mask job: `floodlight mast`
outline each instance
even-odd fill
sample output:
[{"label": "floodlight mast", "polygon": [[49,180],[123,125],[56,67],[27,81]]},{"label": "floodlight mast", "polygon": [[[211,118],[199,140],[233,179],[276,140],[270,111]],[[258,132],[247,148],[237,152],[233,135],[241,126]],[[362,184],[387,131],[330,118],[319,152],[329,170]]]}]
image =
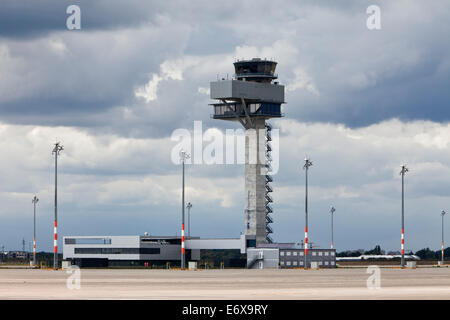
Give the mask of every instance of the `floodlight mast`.
[{"label": "floodlight mast", "polygon": [[36,266],[36,205],[39,200],[35,195],[32,200],[32,202],[34,206],[34,228],[33,245],[33,266]]},{"label": "floodlight mast", "polygon": [[307,158],[305,158],[305,163],[303,167],[305,171],[306,175],[305,176],[305,236],[304,257],[304,269],[307,269],[307,263],[308,243],[308,168],[314,164]]},{"label": "floodlight mast", "polygon": [[446,213],[443,209],[441,213],[442,219],[442,235],[441,252],[441,256],[442,266],[444,263],[444,216]]},{"label": "floodlight mast", "polygon": [[333,232],[333,215],[336,210],[332,205],[330,209],[331,217],[331,249],[335,248],[334,247]]},{"label": "floodlight mast", "polygon": [[56,142],[54,148],[52,152],[55,156],[55,200],[54,204],[55,208],[54,225],[54,270],[58,269],[57,242],[58,237],[57,236],[57,219],[58,215],[57,206],[57,161],[61,151],[65,149],[64,148],[60,143],[61,142]]},{"label": "floodlight mast", "polygon": [[188,210],[188,237],[190,240],[190,219],[191,221],[190,216],[190,210],[192,207],[192,206],[191,202],[188,202],[186,206],[186,207]]},{"label": "floodlight mast", "polygon": [[185,237],[184,233],[185,229],[185,160],[190,158],[189,154],[183,150],[181,150],[179,156],[180,154],[180,160],[182,164],[182,220],[181,241],[181,269],[185,269]]},{"label": "floodlight mast", "polygon": [[410,170],[405,166],[407,165],[402,165],[401,168],[400,174],[402,177],[402,204],[401,229],[401,267],[404,267],[405,265],[404,250],[404,178],[405,174]]}]

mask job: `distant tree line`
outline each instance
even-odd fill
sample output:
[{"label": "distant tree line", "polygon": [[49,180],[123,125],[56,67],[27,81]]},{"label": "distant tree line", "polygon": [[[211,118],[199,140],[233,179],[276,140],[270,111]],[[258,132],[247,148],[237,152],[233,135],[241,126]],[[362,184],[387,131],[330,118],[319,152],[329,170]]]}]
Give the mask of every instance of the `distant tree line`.
[{"label": "distant tree line", "polygon": [[[336,257],[358,257],[362,255],[381,255],[383,254],[396,255],[400,254],[400,251],[392,251],[385,253],[385,251],[381,249],[380,245],[375,245],[374,249],[366,251],[362,249],[352,250],[348,250],[336,253]],[[424,248],[414,253],[411,251],[404,253],[407,255],[414,255],[418,256],[421,260],[434,260],[441,259],[441,250],[434,251],[429,248]],[[450,247],[447,247],[444,251],[444,257],[450,257]]]},{"label": "distant tree line", "polygon": [[[27,259],[20,258],[16,258],[9,256],[6,254],[1,254],[0,252],[0,263],[11,264],[22,264],[29,265],[30,261],[32,261],[33,257],[32,253],[29,253],[26,258]],[[53,261],[54,255],[53,253],[43,252],[37,252],[36,255],[37,264],[40,265],[41,263],[46,266],[53,266]],[[58,254],[58,260],[60,266],[63,256],[62,254]]]}]

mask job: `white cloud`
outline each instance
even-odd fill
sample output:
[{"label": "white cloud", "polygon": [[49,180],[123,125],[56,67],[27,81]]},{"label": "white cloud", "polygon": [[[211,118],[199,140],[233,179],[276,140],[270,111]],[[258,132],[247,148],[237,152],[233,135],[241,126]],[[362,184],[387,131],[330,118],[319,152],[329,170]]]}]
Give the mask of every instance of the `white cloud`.
[{"label": "white cloud", "polygon": [[[293,216],[303,211],[304,181],[302,162],[305,152],[310,156],[314,164],[310,169],[310,202],[312,230],[316,230],[316,242],[327,233],[320,228],[326,221],[329,204],[338,207],[340,220],[346,221],[347,228],[357,227],[369,234],[373,231],[385,230],[378,220],[393,221],[397,219],[400,187],[399,172],[401,164],[407,163],[410,169],[407,178],[407,201],[409,228],[414,229],[428,219],[429,212],[440,212],[449,201],[448,184],[450,180],[450,125],[424,121],[404,122],[392,120],[365,127],[353,129],[342,125],[319,123],[302,123],[292,120],[275,120],[273,126],[281,129],[280,153],[281,160],[279,173],[274,176],[273,188],[275,229],[283,241],[292,241],[291,227]],[[109,134],[95,135],[77,128],[10,125],[2,124],[0,128],[0,149],[9,151],[0,160],[0,167],[5,168],[0,185],[0,199],[4,209],[1,213],[4,217],[13,215],[18,218],[28,214],[31,198],[36,192],[45,211],[51,210],[53,198],[53,158],[51,154],[52,143],[58,138],[66,146],[60,157],[60,207],[65,208],[80,208],[79,220],[105,206],[116,222],[133,215],[135,208],[165,208],[170,211],[179,207],[181,192],[180,167],[170,163],[171,138],[125,138]],[[194,203],[198,219],[208,221],[218,219],[215,215],[216,210],[223,210],[239,221],[245,206],[243,172],[242,166],[237,170],[228,166],[188,165],[186,175],[186,199]],[[432,240],[434,234],[430,232],[419,239],[409,238],[411,246],[423,247],[423,239]],[[165,220],[164,214],[151,216],[155,223]],[[387,241],[384,245],[395,248],[395,243]]]},{"label": "white cloud", "polygon": [[148,83],[143,86],[136,89],[135,91],[135,95],[136,97],[140,97],[145,99],[147,103],[149,102],[157,99],[157,93],[158,85],[161,80],[163,80],[164,79],[157,74],[153,74],[151,79]]},{"label": "white cloud", "polygon": [[306,90],[315,95],[320,95],[319,92],[310,76],[309,76],[302,68],[298,67],[294,69],[295,78],[294,79],[291,83],[286,86],[286,90],[289,91],[294,91],[298,89],[302,89]]}]

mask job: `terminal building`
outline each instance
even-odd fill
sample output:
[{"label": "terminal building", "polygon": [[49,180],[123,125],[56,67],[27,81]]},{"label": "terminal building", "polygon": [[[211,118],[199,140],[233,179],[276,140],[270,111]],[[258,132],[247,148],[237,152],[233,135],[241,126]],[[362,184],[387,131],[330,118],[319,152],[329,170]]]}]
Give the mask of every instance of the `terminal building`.
[{"label": "terminal building", "polygon": [[[153,267],[180,266],[181,238],[176,236],[153,236],[145,235],[143,236],[67,236],[63,238],[63,259],[71,264],[81,267],[133,267],[144,266]],[[289,268],[304,268],[304,249],[293,243],[279,243],[263,244],[253,248],[246,248],[245,235],[235,239],[201,239],[197,237],[186,240],[186,257],[187,261],[199,262],[201,250],[236,249],[247,255],[247,268],[253,269],[278,268],[284,269]],[[335,249],[308,249],[307,265],[313,262],[318,262],[320,268],[332,268],[336,266]]]},{"label": "terminal building", "polygon": [[[139,266],[143,266],[147,263],[152,266],[162,266],[168,263],[174,266],[180,263],[181,237],[153,236],[143,235],[145,236],[87,236],[63,237],[63,259],[81,267]],[[200,250],[187,250],[186,254],[188,261],[198,261],[200,257]]]}]

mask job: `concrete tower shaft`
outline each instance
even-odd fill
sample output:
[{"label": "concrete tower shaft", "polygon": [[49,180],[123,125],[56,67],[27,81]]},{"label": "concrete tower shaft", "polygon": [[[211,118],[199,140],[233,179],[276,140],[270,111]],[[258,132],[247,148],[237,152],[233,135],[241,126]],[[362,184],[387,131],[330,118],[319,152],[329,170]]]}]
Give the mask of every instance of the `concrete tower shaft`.
[{"label": "concrete tower shaft", "polygon": [[234,63],[236,73],[232,80],[222,80],[211,82],[210,87],[210,95],[212,99],[220,100],[220,103],[212,104],[214,108],[213,118],[232,121],[239,121],[246,130],[245,151],[245,201],[247,205],[244,211],[244,226],[247,242],[247,246],[252,247],[261,243],[272,242],[270,235],[272,228],[268,225],[274,221],[271,216],[272,210],[270,205],[272,198],[269,193],[272,192],[270,170],[271,155],[270,154],[271,126],[267,124],[265,120],[276,117],[282,117],[281,106],[284,101],[284,86],[272,81],[278,77],[274,72],[277,62],[255,58],[251,60],[238,61]]},{"label": "concrete tower shaft", "polygon": [[251,129],[246,129],[245,134],[245,191],[249,199],[250,206],[248,209],[251,215],[244,217],[245,224],[245,233],[249,240],[254,237],[257,243],[265,243],[267,234],[266,231],[266,175],[267,171],[265,158],[266,150],[265,123],[265,118],[256,118],[252,120],[254,125]]}]

